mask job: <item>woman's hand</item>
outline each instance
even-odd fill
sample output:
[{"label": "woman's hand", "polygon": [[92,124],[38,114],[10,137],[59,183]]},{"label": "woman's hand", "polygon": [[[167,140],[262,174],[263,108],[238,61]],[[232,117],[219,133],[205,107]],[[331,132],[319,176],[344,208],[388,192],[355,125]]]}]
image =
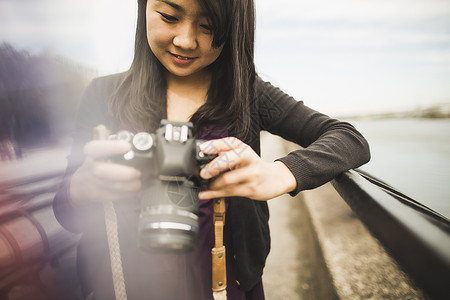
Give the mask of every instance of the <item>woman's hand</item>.
[{"label": "woman's hand", "polygon": [[203,191],[199,193],[199,199],[208,199],[235,196],[240,196],[249,198],[255,200],[268,200],[296,189],[296,182],[295,178],[288,168],[281,162],[265,162],[254,152],[252,148],[236,138],[230,137],[221,139],[209,141],[201,145],[202,151],[206,154],[216,154],[220,155],[202,169],[200,174],[202,178],[207,179],[216,177],[209,186],[209,190]]},{"label": "woman's hand", "polygon": [[126,142],[114,140],[93,140],[85,145],[84,150],[86,157],[85,161],[72,177],[69,190],[71,203],[76,206],[96,202],[113,201],[137,194],[141,188],[140,172],[134,168],[129,166],[108,162],[107,159],[112,156],[124,154],[130,150],[130,145]]}]

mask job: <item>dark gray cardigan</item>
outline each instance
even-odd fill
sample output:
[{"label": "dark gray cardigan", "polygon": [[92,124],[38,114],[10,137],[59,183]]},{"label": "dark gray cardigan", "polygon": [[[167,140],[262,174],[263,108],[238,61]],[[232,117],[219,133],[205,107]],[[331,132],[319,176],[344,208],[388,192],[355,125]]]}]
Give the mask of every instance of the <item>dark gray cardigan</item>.
[{"label": "dark gray cardigan", "polygon": [[[291,170],[297,181],[297,189],[290,194],[295,195],[302,190],[315,188],[329,181],[342,172],[359,166],[367,162],[370,157],[368,143],[350,124],[333,119],[309,108],[301,101],[297,101],[269,83],[265,82],[258,78],[256,82],[256,93],[252,108],[252,123],[249,136],[243,141],[248,144],[259,154],[260,150],[260,131],[265,130],[298,144],[303,147],[279,159]],[[65,180],[55,198],[54,205],[55,214],[59,222],[70,231],[86,233],[91,228],[102,226],[95,211],[101,208],[93,206],[83,210],[71,208],[68,199],[68,184],[70,177],[84,159],[81,147],[92,138],[92,129],[99,124],[104,124],[112,130],[116,130],[113,118],[108,112],[107,103],[123,74],[118,74],[95,79],[87,89],[82,100],[77,117],[72,151],[68,159],[69,163]],[[266,202],[237,197],[230,199],[230,211],[233,241],[237,264],[237,276],[241,290],[250,290],[261,278],[266,259],[270,249],[270,236],[268,223],[269,215],[268,207]],[[88,248],[100,241],[90,240],[89,235],[84,234],[79,247],[79,252],[92,251],[93,260],[95,260],[95,249]],[[90,286],[89,272],[94,270],[85,270],[87,276],[82,276],[83,284],[88,290]],[[96,255],[105,255],[100,249]],[[85,263],[88,269],[91,264]]]}]

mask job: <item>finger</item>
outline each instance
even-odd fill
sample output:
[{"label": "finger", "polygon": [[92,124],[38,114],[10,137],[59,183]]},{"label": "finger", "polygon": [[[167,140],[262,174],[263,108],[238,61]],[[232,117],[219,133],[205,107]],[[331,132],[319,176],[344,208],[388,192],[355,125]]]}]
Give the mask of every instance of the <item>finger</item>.
[{"label": "finger", "polygon": [[249,178],[248,173],[245,169],[237,169],[232,171],[227,172],[219,176],[210,183],[208,190],[202,191],[199,195],[200,199],[210,199],[222,197],[242,196],[244,197],[249,195],[249,190],[247,186],[250,182]]},{"label": "finger", "polygon": [[104,180],[98,182],[98,188],[105,191],[121,194],[121,196],[135,193],[141,190],[142,184],[140,180],[126,181],[104,181]]},{"label": "finger", "polygon": [[226,151],[241,149],[247,147],[247,145],[240,140],[234,137],[227,137],[225,138],[207,141],[203,143],[200,145],[200,149],[206,154],[216,154],[221,152]]},{"label": "finger", "polygon": [[204,200],[211,199],[227,197],[233,197],[238,196],[243,197],[247,197],[250,195],[248,189],[244,184],[240,185],[236,185],[228,186],[222,189],[218,190],[207,190],[199,192],[198,196],[200,200]]},{"label": "finger", "polygon": [[[225,152],[221,152],[218,157],[217,157],[201,169],[200,176],[205,179],[209,179],[217,176],[227,171],[236,169],[236,168],[248,165],[251,160],[251,151],[244,151],[240,152],[234,151],[229,151]],[[247,150],[251,148],[246,148]]]},{"label": "finger", "polygon": [[227,171],[233,168],[235,168],[238,163],[238,161],[233,157],[232,153],[224,152],[226,153],[222,153],[216,158],[205,166],[204,166],[200,172],[200,176],[205,179],[209,179],[217,176],[222,173]]},{"label": "finger", "polygon": [[130,180],[122,181],[106,180],[94,175],[91,166],[86,166],[79,169],[72,178],[69,190],[71,202],[77,205],[84,205],[93,202],[113,201],[126,198],[137,195],[141,188],[141,180]]},{"label": "finger", "polygon": [[224,173],[213,180],[209,186],[210,191],[211,190],[218,190],[223,188],[227,186],[243,184],[250,181],[251,177],[246,169],[248,168],[244,168],[242,169],[238,169],[234,170]]},{"label": "finger", "polygon": [[106,158],[111,156],[123,154],[131,150],[131,145],[125,141],[115,140],[94,140],[87,143],[84,148],[84,152],[86,156],[96,159]]},{"label": "finger", "polygon": [[92,166],[92,171],[93,175],[102,180],[113,181],[128,181],[137,180],[141,178],[141,172],[138,170],[130,166],[118,164],[107,162],[95,162]]}]

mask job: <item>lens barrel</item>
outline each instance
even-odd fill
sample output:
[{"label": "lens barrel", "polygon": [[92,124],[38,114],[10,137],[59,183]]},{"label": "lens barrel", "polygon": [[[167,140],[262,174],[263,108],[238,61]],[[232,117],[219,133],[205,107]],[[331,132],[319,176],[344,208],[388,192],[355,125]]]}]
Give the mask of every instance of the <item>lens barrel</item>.
[{"label": "lens barrel", "polygon": [[191,251],[196,247],[198,230],[198,201],[197,192],[189,182],[166,182],[155,179],[155,184],[153,184],[143,192],[141,200],[141,209],[139,221],[139,244],[140,248],[147,251],[180,253]]}]

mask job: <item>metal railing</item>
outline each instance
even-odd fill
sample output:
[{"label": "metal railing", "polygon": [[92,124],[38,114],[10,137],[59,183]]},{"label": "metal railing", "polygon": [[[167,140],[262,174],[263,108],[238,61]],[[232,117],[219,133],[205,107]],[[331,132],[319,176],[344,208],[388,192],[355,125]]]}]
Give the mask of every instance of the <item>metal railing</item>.
[{"label": "metal railing", "polygon": [[447,218],[396,190],[392,187],[364,172],[352,170],[344,173],[331,182],[337,191],[372,233],[399,264],[424,291],[429,296],[434,299],[450,299],[450,222]]},{"label": "metal railing", "polygon": [[55,193],[60,183],[63,173],[59,172],[50,174],[0,183],[0,299],[8,299],[12,293],[15,299],[29,299],[30,294],[34,299],[76,299],[78,284],[76,280],[75,259],[75,249],[79,236],[64,230],[57,221],[53,213],[52,204]]}]

